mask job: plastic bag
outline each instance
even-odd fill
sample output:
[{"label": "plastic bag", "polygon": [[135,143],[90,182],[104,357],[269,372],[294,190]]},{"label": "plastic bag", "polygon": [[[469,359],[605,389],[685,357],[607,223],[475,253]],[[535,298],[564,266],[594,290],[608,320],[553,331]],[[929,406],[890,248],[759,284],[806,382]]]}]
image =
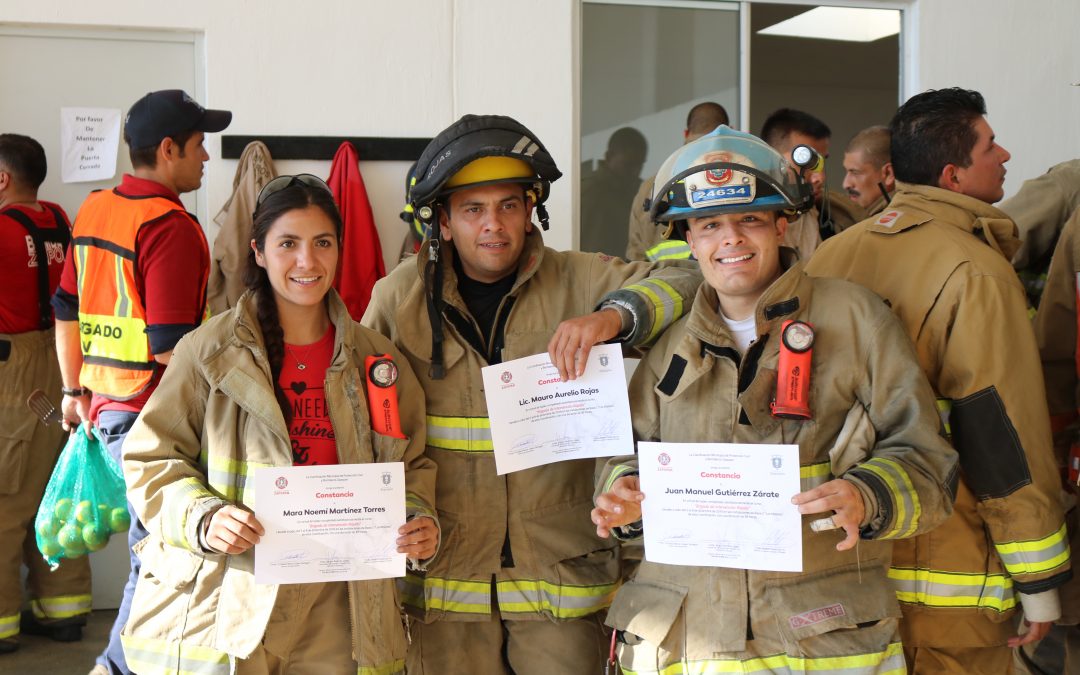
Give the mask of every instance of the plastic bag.
[{"label": "plastic bag", "polygon": [[64,558],[76,558],[106,547],[110,535],[128,532],[130,518],[127,508],[125,485],[121,469],[108,452],[106,446],[97,429],[93,429],[93,438],[88,438],[81,426],[69,439],[58,459],[44,493],[35,521],[36,542],[39,550],[47,562],[54,567]]}]

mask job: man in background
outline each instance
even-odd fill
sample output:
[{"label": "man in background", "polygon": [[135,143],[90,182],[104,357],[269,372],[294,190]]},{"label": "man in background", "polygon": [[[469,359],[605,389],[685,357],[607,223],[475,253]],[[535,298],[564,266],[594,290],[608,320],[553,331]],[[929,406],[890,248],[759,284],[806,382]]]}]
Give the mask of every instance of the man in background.
[{"label": "man in background", "polygon": [[814,208],[790,222],[785,237],[785,243],[798,251],[800,258],[805,261],[811,256],[823,240],[843,230],[863,218],[862,209],[841,193],[828,190],[825,163],[830,154],[831,130],[822,120],[806,112],[790,108],[781,108],[769,115],[762,126],[760,137],[790,162],[792,150],[799,145],[805,145],[817,152],[821,159],[817,168],[809,173],[808,178],[814,193]]},{"label": "man in background", "polygon": [[891,137],[888,127],[879,125],[866,128],[854,136],[849,143],[844,153],[843,164],[845,172],[843,187],[849,198],[864,210],[867,218],[884,210],[895,189],[895,178],[893,173],[890,152],[890,141]]},{"label": "man in background", "polygon": [[[61,378],[56,359],[52,310],[48,302],[60,279],[70,235],[69,219],[58,204],[38,200],[38,191],[47,174],[45,149],[34,139],[17,134],[0,134],[0,269],[4,270],[4,282],[0,290],[0,515],[0,632],[0,654],[18,650],[20,632],[45,635],[60,642],[79,641],[91,606],[91,581],[88,557],[66,558],[51,572],[36,544],[34,523],[37,509],[65,439],[64,431],[56,424],[47,424],[30,414],[25,402],[33,390],[42,389],[51,401],[59,400]],[[19,616],[25,597],[20,579],[20,564],[27,565],[32,610]]]},{"label": "man in background", "polygon": [[[654,182],[654,176],[643,181],[632,199],[629,223],[629,239],[625,256],[627,260],[648,260],[689,259],[690,251],[684,240],[664,239],[664,228],[656,226],[649,214],[648,202],[651,198]],[[689,143],[714,130],[719,126],[730,124],[728,113],[724,107],[717,102],[706,101],[693,106],[688,114],[685,128],[683,132],[684,144]]]},{"label": "man in background", "polygon": [[[206,110],[180,89],[151,92],[132,105],[125,123],[124,135],[133,168],[116,188],[91,193],[80,209],[73,230],[72,252],[53,300],[57,320],[56,347],[65,390],[61,409],[68,427],[93,421],[101,432],[111,454],[120,464],[123,440],[159,381],[177,341],[206,318],[210,253],[201,225],[184,207],[178,195],[199,189],[208,155],[203,145],[206,132],[222,131],[231,122],[231,111]],[[139,557],[131,551],[131,569],[110,640],[93,673],[129,674],[119,635],[126,622],[140,567]],[[148,534],[131,507],[130,547]]]}]

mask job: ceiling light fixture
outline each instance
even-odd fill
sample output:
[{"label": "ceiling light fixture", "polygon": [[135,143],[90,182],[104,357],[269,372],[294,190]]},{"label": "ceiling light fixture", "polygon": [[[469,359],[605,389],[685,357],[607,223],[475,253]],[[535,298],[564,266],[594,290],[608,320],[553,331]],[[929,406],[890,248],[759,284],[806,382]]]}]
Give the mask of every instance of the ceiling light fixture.
[{"label": "ceiling light fixture", "polygon": [[758,31],[759,34],[766,35],[862,42],[870,42],[889,36],[898,34],[900,30],[900,11],[894,10],[838,7],[818,7]]}]

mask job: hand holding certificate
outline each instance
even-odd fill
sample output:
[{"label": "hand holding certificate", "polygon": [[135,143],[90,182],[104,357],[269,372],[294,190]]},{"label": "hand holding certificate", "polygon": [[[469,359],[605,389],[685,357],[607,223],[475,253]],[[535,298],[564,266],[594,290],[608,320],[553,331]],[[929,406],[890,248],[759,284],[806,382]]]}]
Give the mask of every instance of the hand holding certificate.
[{"label": "hand holding certificate", "polygon": [[633,444],[625,375],[620,347],[616,345],[598,345],[591,350],[584,375],[573,381],[563,382],[547,353],[540,354],[482,368],[497,471],[500,475],[563,460],[621,455],[632,452]]},{"label": "hand holding certificate", "polygon": [[641,491],[646,495],[642,505],[646,560],[661,563],[794,572],[802,571],[802,537],[800,512],[790,499],[800,492],[798,448],[794,445],[732,444],[678,444],[641,442],[638,446]]},{"label": "hand holding certificate", "polygon": [[300,583],[375,579],[404,576],[406,555],[397,551],[398,528],[405,520],[404,464],[385,463],[259,468],[253,473],[257,498],[255,515],[266,531],[255,548],[255,577],[257,583]]}]

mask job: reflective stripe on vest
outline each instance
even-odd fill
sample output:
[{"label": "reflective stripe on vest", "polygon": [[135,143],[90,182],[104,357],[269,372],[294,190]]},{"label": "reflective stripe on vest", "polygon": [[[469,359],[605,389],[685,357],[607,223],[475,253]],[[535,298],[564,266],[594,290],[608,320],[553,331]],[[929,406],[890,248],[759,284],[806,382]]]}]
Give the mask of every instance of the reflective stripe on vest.
[{"label": "reflective stripe on vest", "polygon": [[669,284],[659,279],[644,279],[639,282],[626,287],[622,290],[637,292],[645,296],[653,306],[654,314],[654,320],[649,332],[646,342],[650,342],[654,339],[666,328],[682,316],[683,312],[682,296]]},{"label": "reflective stripe on vest", "polygon": [[951,438],[950,413],[951,415],[952,400],[945,398],[936,398],[936,405],[943,429],[947,437]]},{"label": "reflective stripe on vest", "polygon": [[880,534],[879,538],[902,538],[912,536],[918,527],[921,516],[921,502],[906,470],[897,461],[883,457],[874,457],[857,466],[858,471],[868,471],[882,480],[893,497],[894,519],[894,526]]},{"label": "reflective stripe on vest", "polygon": [[[617,584],[585,585],[562,585],[542,580],[500,580],[495,582],[499,611],[504,614],[549,614],[558,619],[571,619],[589,615],[608,607],[613,599]],[[403,603],[421,610],[474,615],[491,615],[491,581],[454,580],[428,576],[423,577],[408,574],[397,582]]]},{"label": "reflective stripe on vest", "polygon": [[445,450],[475,453],[493,453],[493,448],[490,427],[490,420],[486,417],[450,417],[427,415],[427,446]]},{"label": "reflective stripe on vest", "polygon": [[685,241],[677,240],[666,240],[646,250],[645,254],[647,259],[652,262],[663,260],[690,259],[692,254],[690,247]]},{"label": "reflective stripe on vest", "polygon": [[31,602],[32,613],[37,619],[64,619],[88,613],[92,610],[92,599],[90,594],[82,594],[80,595],[68,595],[37,598]]},{"label": "reflective stripe on vest", "polygon": [[887,573],[900,603],[942,608],[966,608],[989,609],[999,612],[1007,612],[1017,605],[1012,580],[1007,574],[970,574],[947,572],[938,572],[929,570],[891,567]]},{"label": "reflective stripe on vest", "polygon": [[648,669],[634,670],[620,664],[621,672],[625,675],[717,675],[733,673],[743,674],[802,675],[829,673],[839,675],[907,675],[901,642],[892,642],[884,651],[847,656],[813,657],[800,657],[782,654],[742,659],[709,659],[684,661],[666,666],[660,670]]},{"label": "reflective stripe on vest", "polygon": [[139,638],[128,635],[120,635],[127,663],[132,672],[195,675],[230,675],[232,669],[229,654],[209,647],[184,643],[153,639]]},{"label": "reflective stripe on vest", "polygon": [[1007,571],[1013,576],[1029,574],[1038,574],[1050,571],[1068,562],[1070,554],[1065,525],[1063,524],[1056,532],[1046,537],[1037,540],[1002,543],[995,543],[995,547]]},{"label": "reflective stripe on vest", "polygon": [[[146,312],[136,284],[136,244],[140,229],[148,223],[174,213],[183,214],[205,244],[205,237],[198,223],[174,202],[163,197],[129,198],[112,191],[91,193],[82,206],[74,227],[72,239],[78,282],[80,337],[83,359],[80,384],[111,399],[128,400],[141,394],[150,383],[157,368],[146,333]],[[203,307],[193,321],[205,316],[206,278],[201,289]]]}]

